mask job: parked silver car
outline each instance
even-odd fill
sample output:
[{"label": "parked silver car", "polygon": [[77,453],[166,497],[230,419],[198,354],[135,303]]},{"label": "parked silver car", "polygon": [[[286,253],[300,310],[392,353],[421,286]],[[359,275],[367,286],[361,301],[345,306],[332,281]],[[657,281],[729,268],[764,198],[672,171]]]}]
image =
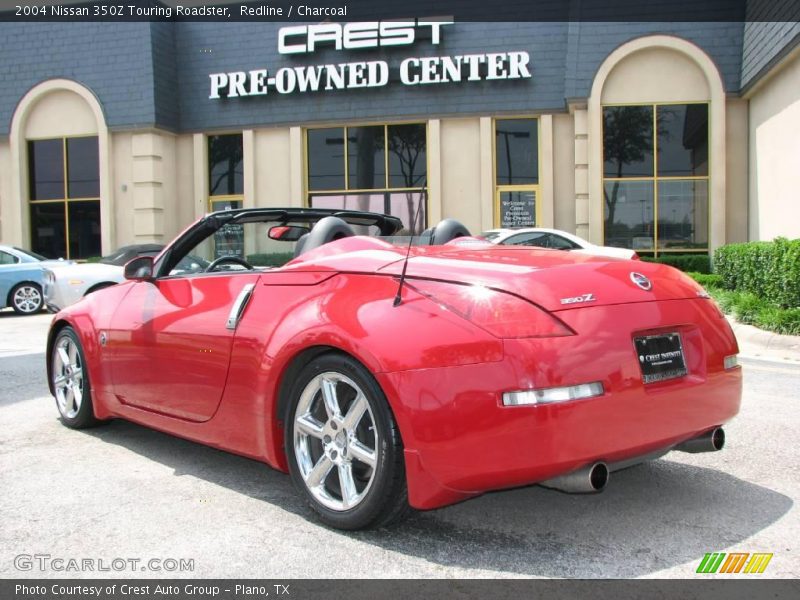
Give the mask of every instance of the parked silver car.
[{"label": "parked silver car", "polygon": [[[140,244],[125,246],[93,263],[74,264],[68,267],[51,270],[46,268],[44,275],[44,297],[47,309],[52,312],[56,312],[76,302],[87,295],[124,281],[124,265],[134,258],[141,256],[155,256],[160,253],[164,246],[160,244]],[[178,268],[195,271],[205,269],[209,263],[201,258],[190,256],[179,263]],[[192,264],[184,264],[187,260]]]},{"label": "parked silver car", "polygon": [[156,256],[162,249],[164,245],[154,244],[142,244],[121,247],[116,251],[94,263],[76,263],[64,268],[56,269],[46,269],[44,276],[44,297],[47,308],[50,312],[55,312],[72,304],[89,294],[99,290],[116,284],[124,280],[124,265],[130,260],[139,256]]}]

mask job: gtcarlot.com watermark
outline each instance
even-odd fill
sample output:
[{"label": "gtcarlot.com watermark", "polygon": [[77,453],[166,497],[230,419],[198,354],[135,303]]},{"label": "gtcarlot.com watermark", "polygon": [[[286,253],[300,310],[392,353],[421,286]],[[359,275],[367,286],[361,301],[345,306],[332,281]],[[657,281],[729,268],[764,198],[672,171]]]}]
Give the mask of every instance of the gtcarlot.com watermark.
[{"label": "gtcarlot.com watermark", "polygon": [[19,571],[58,572],[72,573],[95,572],[186,572],[193,572],[195,568],[195,559],[177,558],[134,558],[128,557],[100,558],[54,556],[50,554],[20,554],[14,557],[14,567]]}]

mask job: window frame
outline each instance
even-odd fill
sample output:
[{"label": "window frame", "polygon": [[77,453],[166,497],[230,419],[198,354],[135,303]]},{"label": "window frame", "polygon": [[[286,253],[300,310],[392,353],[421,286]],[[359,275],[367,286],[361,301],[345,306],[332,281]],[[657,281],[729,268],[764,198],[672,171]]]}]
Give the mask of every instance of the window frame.
[{"label": "window frame", "polygon": [[[661,254],[708,254],[710,250],[711,222],[712,224],[710,195],[712,176],[711,165],[712,141],[711,118],[711,100],[706,101],[680,101],[613,103],[602,103],[600,107],[601,112],[600,119],[601,161],[600,172],[602,197],[600,198],[602,211],[601,228],[603,245],[606,239],[606,227],[604,189],[607,181],[632,182],[636,181],[653,182],[653,244],[651,248],[633,249],[638,252],[657,257]],[[707,141],[708,150],[706,159],[708,166],[706,175],[669,176],[660,176],[658,170],[658,108],[662,106],[687,106],[689,105],[704,105],[708,106]],[[605,122],[603,115],[606,108],[625,107],[652,107],[653,116],[652,131],[653,176],[605,177]],[[660,181],[705,181],[708,195],[707,202],[708,213],[707,217],[706,248],[658,248],[658,189]]]},{"label": "window frame", "polygon": [[[102,215],[103,209],[100,193],[95,197],[85,197],[69,198],[69,183],[68,168],[69,156],[67,148],[67,140],[81,138],[96,138],[98,143],[98,192],[100,192],[101,185],[100,152],[100,137],[98,133],[80,134],[64,136],[30,137],[25,137],[25,146],[26,152],[25,161],[27,196],[28,224],[29,236],[33,225],[30,214],[30,205],[53,204],[64,203],[64,239],[65,243],[64,254],[64,259],[71,259],[70,245],[70,224],[69,203],[97,202],[100,214],[101,237],[102,235]],[[37,200],[31,199],[32,192],[31,185],[30,142],[44,141],[60,139],[62,146],[63,197]]]},{"label": "window frame", "polygon": [[[535,223],[524,227],[543,227],[541,220],[541,195],[540,191],[541,185],[541,152],[542,148],[541,123],[540,115],[514,115],[492,117],[492,181],[494,189],[493,208],[493,228],[503,228],[501,221],[500,197],[503,192],[533,192],[535,197],[534,217]],[[535,184],[497,184],[497,122],[509,120],[536,120],[537,142],[537,178],[539,182]]]}]

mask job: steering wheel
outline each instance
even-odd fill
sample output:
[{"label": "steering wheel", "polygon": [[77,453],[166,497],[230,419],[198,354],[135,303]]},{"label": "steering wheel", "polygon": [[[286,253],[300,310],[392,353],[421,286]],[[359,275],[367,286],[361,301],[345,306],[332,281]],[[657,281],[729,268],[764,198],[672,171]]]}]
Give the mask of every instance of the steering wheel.
[{"label": "steering wheel", "polygon": [[206,268],[204,272],[208,273],[214,271],[221,264],[228,262],[238,264],[248,270],[252,270],[255,268],[242,258],[235,256],[221,256],[210,263]]}]

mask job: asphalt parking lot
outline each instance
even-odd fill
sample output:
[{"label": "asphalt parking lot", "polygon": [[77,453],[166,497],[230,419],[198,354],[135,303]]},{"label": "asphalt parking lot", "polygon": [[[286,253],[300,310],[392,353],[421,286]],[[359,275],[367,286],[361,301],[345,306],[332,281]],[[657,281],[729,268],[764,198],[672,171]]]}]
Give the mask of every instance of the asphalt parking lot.
[{"label": "asphalt parking lot", "polygon": [[[45,381],[43,347],[50,316],[18,317],[4,310],[0,314],[0,577],[118,576],[255,577],[272,578],[475,577],[691,577],[706,552],[765,552],[775,554],[763,577],[800,577],[800,447],[798,443],[800,366],[744,359],[745,392],[741,414],[727,426],[728,444],[723,452],[712,454],[673,453],[657,461],[614,474],[607,489],[600,495],[571,496],[537,487],[494,493],[448,508],[416,515],[399,525],[373,532],[345,533],[322,528],[294,492],[288,477],[257,463],[118,420],[89,431],[72,431],[62,426]],[[111,562],[115,559],[193,559],[193,570],[164,573],[131,568],[108,572],[61,572],[51,567],[20,572],[18,555]]]}]

